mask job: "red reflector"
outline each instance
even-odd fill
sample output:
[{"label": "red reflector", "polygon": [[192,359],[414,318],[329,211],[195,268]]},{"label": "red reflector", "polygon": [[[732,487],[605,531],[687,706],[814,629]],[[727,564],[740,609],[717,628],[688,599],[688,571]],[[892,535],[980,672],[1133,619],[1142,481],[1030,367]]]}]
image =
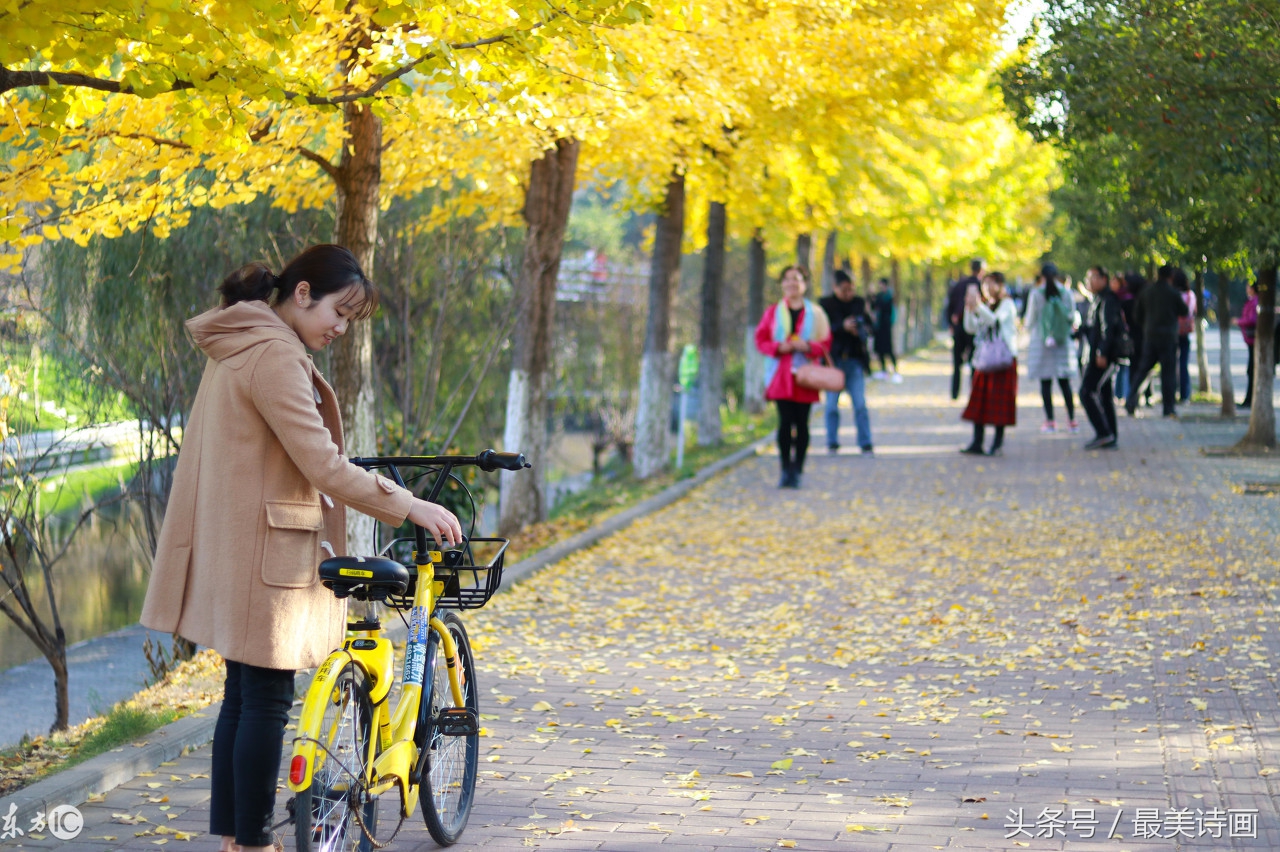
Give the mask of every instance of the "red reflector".
[{"label": "red reflector", "polygon": [[295,785],[301,784],[305,778],[306,770],[306,758],[300,754],[292,758],[290,766],[289,778],[291,783]]}]

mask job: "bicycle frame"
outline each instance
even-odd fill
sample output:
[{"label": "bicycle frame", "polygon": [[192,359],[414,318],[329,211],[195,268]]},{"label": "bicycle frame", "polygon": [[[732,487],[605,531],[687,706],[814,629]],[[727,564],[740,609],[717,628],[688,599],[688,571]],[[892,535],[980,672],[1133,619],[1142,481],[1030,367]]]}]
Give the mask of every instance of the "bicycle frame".
[{"label": "bicycle frame", "polygon": [[462,705],[462,686],[456,661],[457,649],[447,629],[433,611],[444,582],[435,579],[434,564],[443,560],[440,551],[428,551],[429,560],[419,566],[402,675],[402,692],[392,712],[387,701],[393,677],[394,651],[391,641],[383,636],[380,624],[370,629],[361,627],[369,622],[355,622],[347,632],[342,648],[331,653],[317,670],[306,695],[295,738],[288,780],[289,788],[296,793],[310,787],[314,772],[323,764],[332,733],[319,730],[325,706],[346,663],[353,662],[364,669],[370,680],[377,736],[370,739],[371,754],[365,755],[362,763],[365,776],[361,780],[372,795],[379,795],[398,785],[401,793],[401,815],[407,818],[417,805],[420,786],[409,778],[418,761],[418,748],[414,740],[420,716],[429,630],[437,636],[444,649],[451,692],[456,703]]},{"label": "bicycle frame", "polygon": [[[328,655],[315,674],[305,697],[290,760],[288,786],[295,794],[311,789],[314,775],[324,766],[339,728],[320,730],[326,713],[347,664],[358,666],[366,676],[372,713],[368,752],[360,757],[359,777],[351,780],[369,796],[377,797],[399,787],[402,819],[410,816],[418,804],[421,778],[430,745],[418,746],[425,738],[423,729],[441,724],[439,719],[423,720],[424,688],[435,683],[436,645],[442,650],[454,708],[462,708],[466,704],[458,647],[444,619],[435,613],[440,600],[461,602],[461,591],[445,591],[448,574],[438,575],[435,566],[444,563],[444,552],[432,546],[423,528],[415,525],[411,571],[416,566],[417,576],[410,611],[409,631],[401,677],[401,693],[392,710],[388,701],[393,679],[394,649],[376,616],[348,623],[343,646]],[[386,467],[398,486],[406,487],[398,465],[439,466],[439,470],[426,501],[436,502],[455,465],[475,465],[485,471],[518,470],[530,467],[523,454],[486,450],[474,457],[458,456],[354,458],[350,462],[367,469]],[[372,577],[372,573],[351,565],[340,569],[343,576]],[[506,540],[494,559],[493,568],[499,573]],[[473,709],[464,717],[472,727],[477,723]],[[496,588],[496,581],[479,603],[482,607]],[[436,838],[438,830],[428,818],[428,828]],[[464,547],[469,551],[471,541],[464,536]]]}]

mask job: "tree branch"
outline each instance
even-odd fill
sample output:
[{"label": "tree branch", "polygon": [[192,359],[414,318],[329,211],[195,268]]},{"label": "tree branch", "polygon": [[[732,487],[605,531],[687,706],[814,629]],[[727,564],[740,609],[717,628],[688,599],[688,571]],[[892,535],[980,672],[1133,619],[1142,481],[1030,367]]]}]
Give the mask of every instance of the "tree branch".
[{"label": "tree branch", "polygon": [[338,167],[336,166],[326,158],[302,146],[298,146],[295,150],[305,158],[319,165],[331,178],[340,183],[342,179],[342,174]]},{"label": "tree branch", "polygon": [[[19,71],[0,66],[0,94],[17,88],[46,87],[55,84],[70,87],[79,87],[114,93],[138,95],[135,88],[119,81],[70,72],[40,71]],[[373,96],[392,82],[414,70],[422,64],[438,57],[439,51],[432,51],[402,65],[374,81],[363,90],[332,96],[310,95],[284,90],[284,98],[314,106],[346,104]],[[510,35],[499,35],[473,41],[447,45],[451,51],[462,51],[510,41]],[[158,94],[194,89],[198,84],[188,80],[176,80],[171,84],[158,90]],[[534,24],[530,31],[540,28],[543,23]]]}]

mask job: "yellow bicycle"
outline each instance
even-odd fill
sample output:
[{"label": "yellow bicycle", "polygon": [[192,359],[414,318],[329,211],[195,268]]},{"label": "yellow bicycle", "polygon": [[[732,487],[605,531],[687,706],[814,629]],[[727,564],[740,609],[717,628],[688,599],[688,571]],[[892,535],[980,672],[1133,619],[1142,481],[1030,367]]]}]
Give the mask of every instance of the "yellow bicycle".
[{"label": "yellow bicycle", "polygon": [[[422,791],[422,811],[429,833],[442,847],[456,843],[466,826],[473,802],[478,763],[479,706],[472,649],[458,610],[482,607],[499,588],[507,539],[466,537],[462,544],[441,550],[429,541],[423,529],[414,525],[411,536],[395,537],[374,557],[347,556],[325,559],[318,568],[322,582],[336,595],[367,603],[364,616],[348,622],[344,645],[330,654],[316,672],[304,700],[290,762],[288,785],[295,795],[289,802],[299,852],[366,852],[386,846],[412,814]],[[470,498],[470,493],[453,469],[471,464],[485,471],[531,468],[522,454],[485,451],[475,456],[422,456],[355,458],[351,462],[367,469],[383,469],[400,485],[408,487],[430,475],[428,500],[438,502],[444,485],[452,479]],[[397,612],[408,628],[399,698],[391,705],[395,658],[392,641],[384,636],[378,610],[385,606]],[[406,484],[401,467],[421,470]],[[487,559],[477,561],[475,552],[488,549]]]}]

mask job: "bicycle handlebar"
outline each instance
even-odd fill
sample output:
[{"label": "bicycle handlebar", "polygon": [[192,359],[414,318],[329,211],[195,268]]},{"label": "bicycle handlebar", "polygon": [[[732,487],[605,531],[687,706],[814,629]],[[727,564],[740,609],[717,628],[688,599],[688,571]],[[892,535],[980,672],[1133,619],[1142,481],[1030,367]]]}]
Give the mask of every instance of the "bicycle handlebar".
[{"label": "bicycle handlebar", "polygon": [[486,472],[491,472],[499,469],[514,471],[532,468],[523,453],[499,452],[492,449],[486,449],[473,456],[450,455],[434,456],[409,456],[359,457],[348,459],[351,463],[366,469],[399,465],[428,467],[445,466],[453,467],[464,466],[475,466]]},{"label": "bicycle handlebar", "polygon": [[[475,466],[488,473],[498,469],[516,471],[532,468],[523,453],[501,452],[487,448],[474,456],[409,456],[359,457],[348,459],[351,463],[365,469],[386,468],[398,486],[407,487],[398,466],[439,468],[439,472],[426,498],[427,502],[437,503],[443,486],[452,473],[453,467],[466,466]],[[423,528],[414,524],[414,535],[419,564],[425,564],[429,562],[427,537]]]}]

